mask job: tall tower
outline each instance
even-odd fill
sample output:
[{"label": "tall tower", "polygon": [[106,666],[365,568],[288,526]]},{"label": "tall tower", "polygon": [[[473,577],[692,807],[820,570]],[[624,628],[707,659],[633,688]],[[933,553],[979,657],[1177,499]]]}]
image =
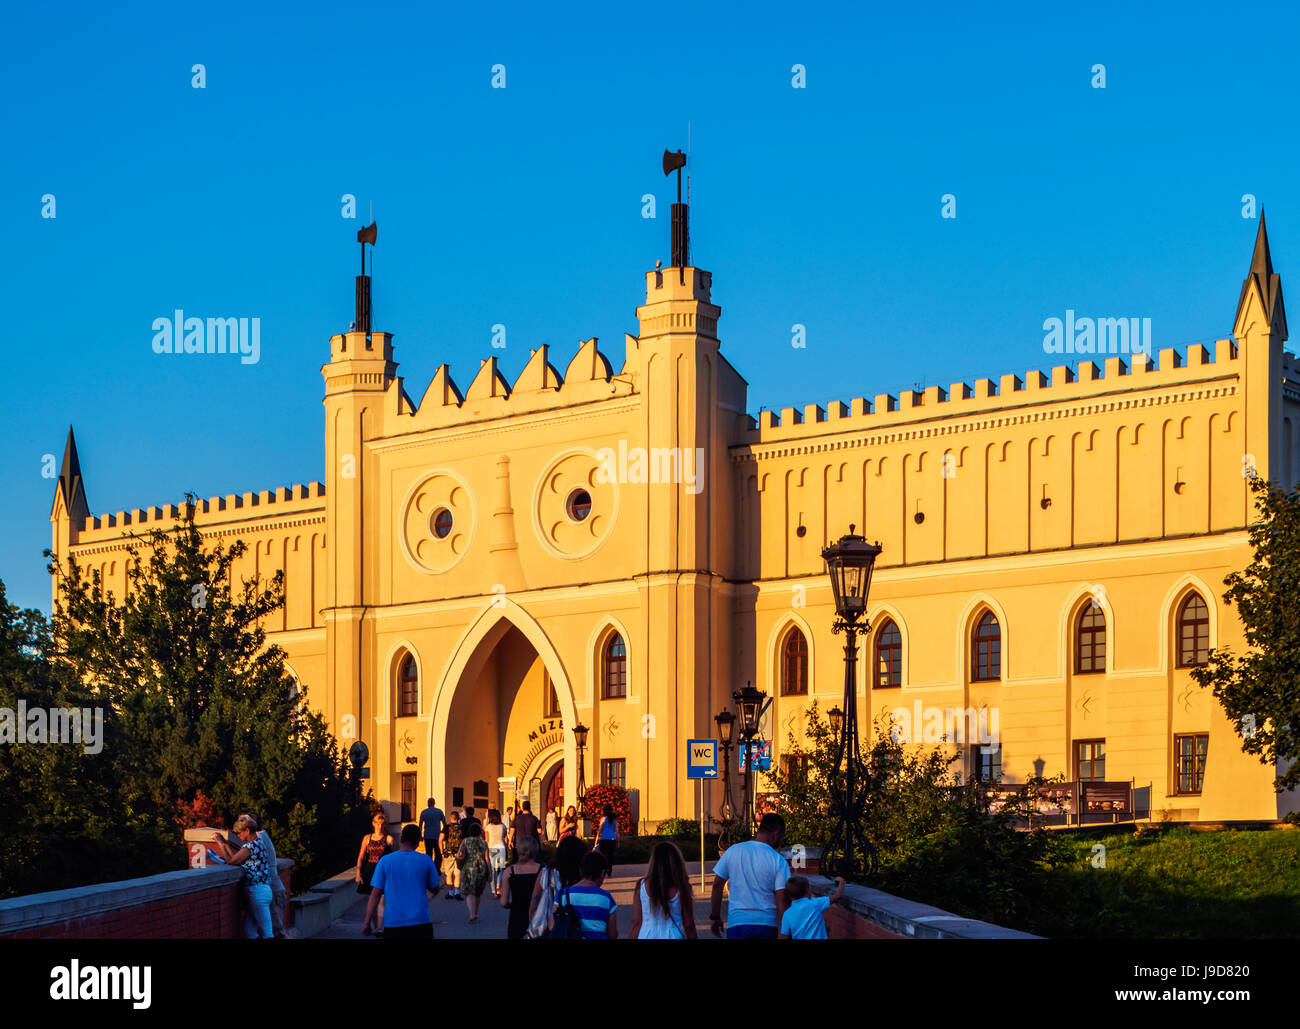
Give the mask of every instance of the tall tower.
[{"label": "tall tower", "polygon": [[[326,579],[326,682],[332,685],[333,694],[317,700],[337,735],[342,732],[342,718],[353,716],[359,737],[365,740],[377,712],[364,708],[364,675],[373,665],[373,656],[364,654],[361,622],[366,605],[372,602],[375,591],[373,533],[368,537],[364,511],[380,510],[374,458],[367,452],[367,442],[383,434],[383,396],[396,377],[391,334],[369,331],[370,313],[369,275],[358,277],[354,328],[330,339],[330,361],[321,367],[325,387]],[[361,243],[374,242],[373,225],[357,235]]]},{"label": "tall tower", "polygon": [[[660,747],[647,744],[649,796],[643,799],[642,818],[658,819],[692,807],[692,786],[673,740],[712,736],[712,711],[728,703],[731,695],[713,684],[731,683],[731,596],[725,582],[732,548],[719,545],[721,525],[734,523],[728,450],[744,407],[745,383],[720,354],[718,335],[720,308],[711,301],[711,273],[689,265],[686,204],[673,206],[672,265],[646,272],[646,300],[635,310],[641,327],[627,366],[639,380],[645,397],[644,443],[653,466],[647,487],[646,620],[649,638],[675,641],[655,660],[659,673],[651,676],[648,701]],[[664,170],[681,172],[685,157],[664,152]]]},{"label": "tall tower", "polygon": [[[70,425],[51,512],[52,534],[52,551],[60,561],[67,560],[72,545],[77,542],[79,534],[89,513],[73,430]],[[59,587],[57,576],[52,578],[52,599],[57,602]]]},{"label": "tall tower", "polygon": [[1235,318],[1233,334],[1244,362],[1245,414],[1245,447],[1261,477],[1267,479],[1281,475],[1283,344],[1288,338],[1280,278],[1273,270],[1264,215],[1262,209],[1249,271],[1243,283]]}]

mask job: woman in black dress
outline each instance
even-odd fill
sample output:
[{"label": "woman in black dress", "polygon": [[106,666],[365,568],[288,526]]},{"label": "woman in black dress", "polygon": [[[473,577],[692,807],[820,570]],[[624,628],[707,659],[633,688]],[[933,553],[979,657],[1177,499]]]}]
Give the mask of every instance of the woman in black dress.
[{"label": "woman in black dress", "polygon": [[517,839],[518,860],[503,871],[500,894],[502,906],[510,910],[506,937],[511,940],[524,939],[528,927],[530,903],[538,877],[543,867],[536,861],[538,842],[535,837],[524,836]]},{"label": "woman in black dress", "polygon": [[[371,879],[375,867],[383,856],[395,850],[396,846],[394,838],[386,832],[387,821],[383,812],[377,812],[372,819],[373,832],[363,838],[358,856],[355,874],[358,894],[371,894]],[[382,935],[382,909],[377,915],[375,930]],[[370,927],[367,923],[363,928],[363,935],[370,935]]]}]

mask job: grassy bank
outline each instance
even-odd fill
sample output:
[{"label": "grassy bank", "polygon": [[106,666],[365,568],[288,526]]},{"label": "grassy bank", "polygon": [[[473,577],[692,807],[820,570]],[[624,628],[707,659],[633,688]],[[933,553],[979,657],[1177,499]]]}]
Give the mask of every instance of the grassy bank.
[{"label": "grassy bank", "polygon": [[[1183,827],[1134,834],[1130,831],[1101,830],[1058,834],[1053,849],[1060,864],[1039,870],[1036,881],[1022,884],[1023,894],[1035,899],[1001,924],[1045,936],[1095,938],[1300,938],[1300,831],[1197,831]],[[981,901],[967,896],[956,907],[945,903],[945,897],[918,895],[908,890],[907,869],[895,869],[882,888],[971,917],[990,918]]]}]

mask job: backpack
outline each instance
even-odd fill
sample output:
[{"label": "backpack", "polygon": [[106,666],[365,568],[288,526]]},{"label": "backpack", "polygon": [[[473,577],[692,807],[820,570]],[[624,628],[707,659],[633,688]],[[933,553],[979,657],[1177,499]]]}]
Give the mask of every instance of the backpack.
[{"label": "backpack", "polygon": [[566,886],[561,897],[560,905],[555,913],[553,923],[546,936],[547,939],[570,939],[574,940],[582,938],[582,928],[581,919],[578,913],[571,903],[568,889]]}]

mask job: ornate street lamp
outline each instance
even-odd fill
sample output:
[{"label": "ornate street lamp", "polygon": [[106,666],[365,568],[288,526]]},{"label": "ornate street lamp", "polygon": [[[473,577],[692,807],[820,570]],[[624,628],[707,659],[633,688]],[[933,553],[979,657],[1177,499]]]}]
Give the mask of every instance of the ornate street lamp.
[{"label": "ornate street lamp", "polygon": [[723,794],[720,810],[721,819],[725,823],[730,821],[734,813],[731,797],[729,778],[730,772],[730,749],[736,715],[725,709],[715,716],[723,758]]},{"label": "ornate street lamp", "polygon": [[583,808],[586,792],[584,770],[584,751],[589,730],[585,725],[578,723],[572,727],[578,752],[578,766],[576,794],[579,820],[583,817]]},{"label": "ornate street lamp", "polygon": [[864,776],[859,744],[856,676],[857,634],[869,631],[867,626],[857,624],[865,615],[874,564],[882,548],[854,532],[855,526],[851,524],[849,533],[821,551],[831,580],[836,613],[833,631],[846,633],[843,711],[830,711],[833,735],[838,737],[836,758],[831,779],[837,824],[823,852],[821,866],[824,872],[850,879],[861,879],[869,869],[872,851],[860,828],[866,800],[860,792],[860,783]]},{"label": "ornate street lamp", "polygon": [[747,682],[745,689],[733,693],[733,698],[740,712],[742,749],[745,758],[744,805],[741,826],[746,839],[753,836],[753,808],[752,789],[754,757],[753,742],[758,733],[761,719],[771,702],[771,698]]}]

